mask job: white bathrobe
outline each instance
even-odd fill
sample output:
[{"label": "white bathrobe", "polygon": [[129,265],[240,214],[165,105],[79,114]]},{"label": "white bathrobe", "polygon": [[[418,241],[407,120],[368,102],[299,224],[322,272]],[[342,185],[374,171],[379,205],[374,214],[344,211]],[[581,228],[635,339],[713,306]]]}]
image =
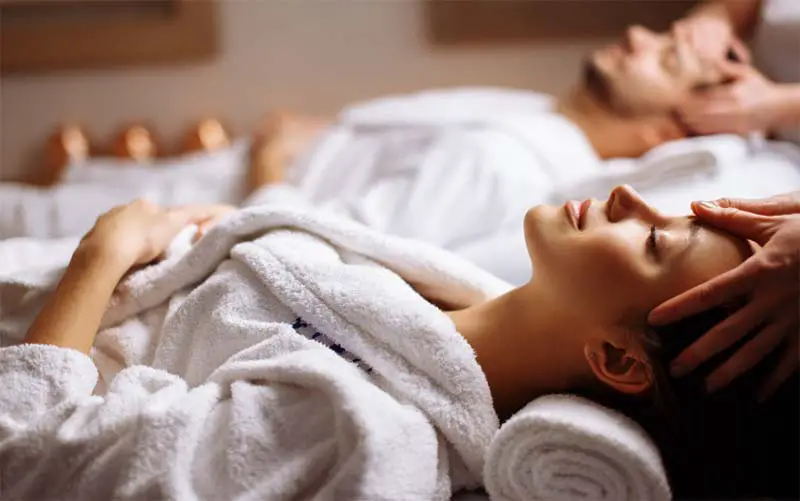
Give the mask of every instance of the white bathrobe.
[{"label": "white bathrobe", "polygon": [[[521,282],[530,272],[521,229],[525,210],[546,201],[555,186],[602,172],[603,164],[579,127],[554,111],[552,97],[529,91],[492,88],[443,89],[376,99],[346,107],[327,131],[287,172],[288,182],[301,190],[316,207],[346,215],[376,230],[425,241],[457,253],[506,280]],[[99,213],[140,196],[164,205],[191,203],[242,203],[239,189],[247,171],[247,143],[243,141],[224,151],[171,159],[149,168],[118,160],[99,159],[70,168],[65,184],[45,191],[0,184],[0,238],[23,236],[50,238],[82,234],[90,228]]]},{"label": "white bathrobe", "polygon": [[[108,309],[91,358],[67,348],[13,344],[21,339],[59,271],[29,267],[0,274],[0,431],[0,491],[2,499],[155,500],[346,499],[375,500],[448,499],[453,491],[479,485],[488,444],[499,427],[487,383],[471,349],[447,317],[413,290],[460,307],[507,291],[508,285],[445,252],[420,243],[385,236],[346,220],[289,207],[264,206],[238,212],[215,228],[184,255],[178,246],[168,260],[130,275],[119,286]],[[326,344],[315,342],[317,332],[329,339]]]}]

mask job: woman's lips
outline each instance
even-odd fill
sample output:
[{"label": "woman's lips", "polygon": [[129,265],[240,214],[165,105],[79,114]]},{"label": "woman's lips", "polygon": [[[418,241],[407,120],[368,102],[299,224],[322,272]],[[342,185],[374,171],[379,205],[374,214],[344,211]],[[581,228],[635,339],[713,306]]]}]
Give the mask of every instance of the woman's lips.
[{"label": "woman's lips", "polygon": [[592,203],[591,199],[586,199],[580,206],[578,212],[578,219],[577,221],[578,225],[578,229],[584,229],[586,215]]},{"label": "woman's lips", "polygon": [[581,205],[578,201],[570,200],[564,206],[565,211],[569,219],[575,228],[576,229],[580,229],[580,225]]}]

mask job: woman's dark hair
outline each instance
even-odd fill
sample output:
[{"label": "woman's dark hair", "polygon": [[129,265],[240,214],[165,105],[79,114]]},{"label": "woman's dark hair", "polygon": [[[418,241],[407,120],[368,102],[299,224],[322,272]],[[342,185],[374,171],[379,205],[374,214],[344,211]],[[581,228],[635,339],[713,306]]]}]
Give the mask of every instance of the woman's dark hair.
[{"label": "woman's dark hair", "polygon": [[645,333],[642,342],[652,368],[652,383],[647,395],[632,397],[610,392],[592,396],[593,400],[622,412],[640,424],[649,434],[660,449],[676,499],[753,499],[766,496],[779,499],[799,499],[800,444],[798,402],[799,390],[797,373],[764,405],[755,401],[759,385],[775,366],[785,350],[782,345],[755,367],[718,392],[707,394],[704,383],[707,376],[754,335],[748,336],[703,364],[689,375],[678,379],[669,377],[668,366],[674,358],[714,326],[731,314],[731,308],[716,308],[664,327],[652,328]]}]

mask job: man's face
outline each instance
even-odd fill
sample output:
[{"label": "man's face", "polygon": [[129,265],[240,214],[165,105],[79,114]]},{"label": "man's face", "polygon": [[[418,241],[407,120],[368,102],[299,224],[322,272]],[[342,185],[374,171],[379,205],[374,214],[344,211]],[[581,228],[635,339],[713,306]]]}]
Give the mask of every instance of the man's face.
[{"label": "man's face", "polygon": [[[670,111],[682,102],[697,87],[721,83],[722,76],[713,61],[701,59],[689,42],[684,32],[675,28],[665,33],[656,33],[639,26],[633,26],[627,30],[621,41],[602,48],[591,55],[586,68],[587,86],[606,100],[615,111],[628,115],[638,115]],[[724,60],[726,54],[719,54],[719,61]]]}]

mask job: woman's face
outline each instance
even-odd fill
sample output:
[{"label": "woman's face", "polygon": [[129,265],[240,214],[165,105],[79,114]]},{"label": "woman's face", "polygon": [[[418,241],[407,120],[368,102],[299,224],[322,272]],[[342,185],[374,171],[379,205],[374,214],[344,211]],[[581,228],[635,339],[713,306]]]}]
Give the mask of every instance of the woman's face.
[{"label": "woman's face", "polygon": [[617,325],[622,321],[644,322],[649,311],[662,302],[694,286],[733,268],[742,262],[748,251],[746,242],[697,224],[695,219],[687,217],[666,217],[645,203],[633,189],[623,186],[613,190],[606,202],[589,200],[582,203],[570,202],[563,207],[539,206],[529,210],[525,219],[526,240],[537,281],[541,283],[556,302],[593,325]]}]

